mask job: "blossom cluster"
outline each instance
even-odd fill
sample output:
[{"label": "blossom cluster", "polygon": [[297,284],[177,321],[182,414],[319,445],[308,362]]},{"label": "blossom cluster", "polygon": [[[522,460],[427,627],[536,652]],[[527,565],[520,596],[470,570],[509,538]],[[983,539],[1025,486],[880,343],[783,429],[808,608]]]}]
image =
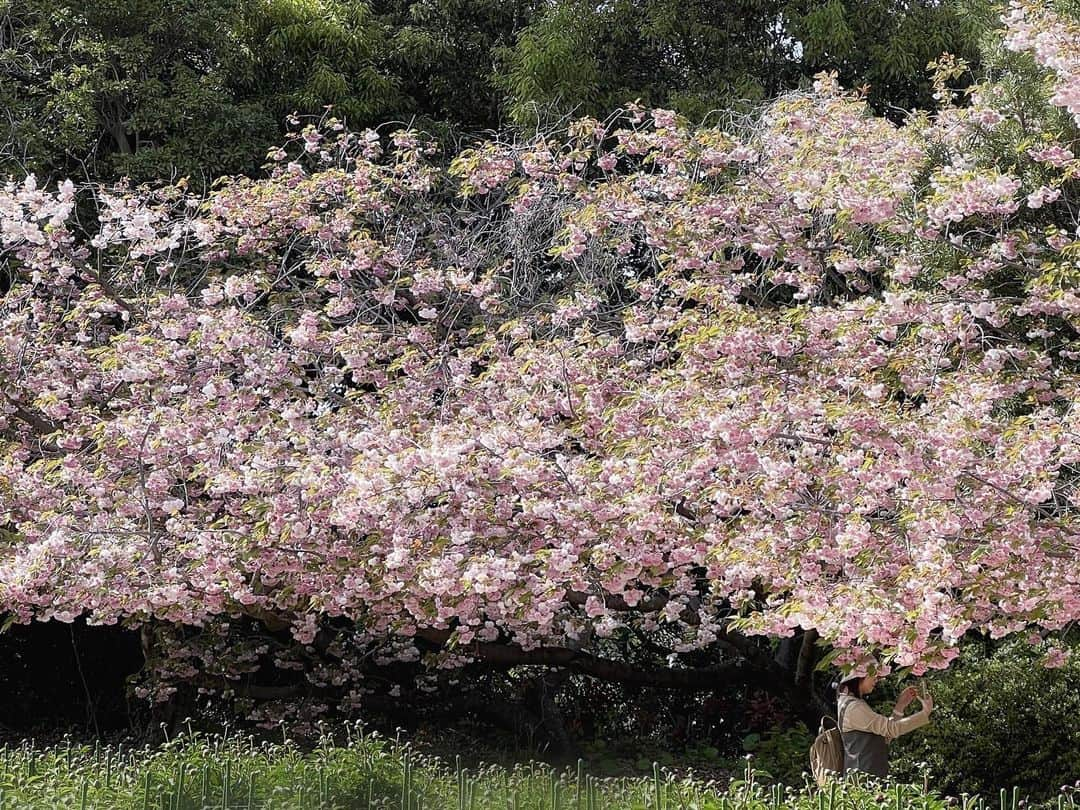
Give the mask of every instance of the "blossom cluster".
[{"label": "blossom cluster", "polygon": [[[310,669],[312,683],[341,686],[362,703],[364,661],[414,661],[443,639],[426,663],[451,669],[490,643],[523,649],[600,644],[632,628],[666,636],[675,655],[709,646],[731,632],[784,636],[812,628],[850,664],[870,650],[915,671],[947,666],[967,631],[1050,633],[1080,618],[1080,410],[1076,130],[1034,131],[988,83],[973,106],[898,126],[871,114],[863,100],[823,75],[812,92],[780,98],[746,129],[691,128],[669,111],[628,108],[607,122],[581,120],[561,139],[484,143],[441,168],[431,143],[406,130],[379,146],[379,134],[307,129],[271,156],[276,166],[265,179],[228,179],[203,199],[180,187],[42,190],[30,177],[0,191],[0,611],[17,618],[206,628],[206,644],[196,654],[177,632],[157,666],[159,698],[176,682],[226,683],[268,661],[283,669],[306,668],[304,651],[328,647],[339,665]],[[1068,23],[1028,2],[1005,15],[1007,47],[1031,52],[1049,80],[1043,106],[1073,113],[1080,60]],[[232,626],[244,619],[290,630],[295,649],[235,641]],[[74,215],[79,197],[99,211],[90,231]]]}]

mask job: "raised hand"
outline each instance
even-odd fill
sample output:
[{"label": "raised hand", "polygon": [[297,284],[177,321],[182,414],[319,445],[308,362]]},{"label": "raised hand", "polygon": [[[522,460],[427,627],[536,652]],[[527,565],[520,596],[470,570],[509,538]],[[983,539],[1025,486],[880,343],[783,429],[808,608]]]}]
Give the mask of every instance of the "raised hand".
[{"label": "raised hand", "polygon": [[894,715],[901,715],[906,708],[918,695],[918,693],[915,687],[908,687],[901,692],[896,702],[893,712]]},{"label": "raised hand", "polygon": [[928,691],[922,691],[918,696],[922,707],[929,713],[934,709],[934,700]]}]

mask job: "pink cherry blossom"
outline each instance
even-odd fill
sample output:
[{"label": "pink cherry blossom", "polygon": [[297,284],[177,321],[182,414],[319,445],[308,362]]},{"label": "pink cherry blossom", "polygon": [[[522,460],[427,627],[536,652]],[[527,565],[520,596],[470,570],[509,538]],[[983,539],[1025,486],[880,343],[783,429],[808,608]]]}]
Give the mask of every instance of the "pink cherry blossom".
[{"label": "pink cherry blossom", "polygon": [[[969,108],[950,106],[900,125],[876,116],[832,77],[768,104],[754,128],[688,127],[667,111],[629,107],[603,124],[585,118],[560,135],[513,143],[492,138],[441,163],[436,146],[416,132],[352,134],[333,126],[305,129],[276,153],[268,177],[227,179],[202,199],[180,188],[42,188],[30,177],[0,189],[0,251],[11,281],[0,303],[0,437],[0,610],[22,622],[48,618],[154,626],[162,647],[143,694],[161,700],[186,681],[225,694],[238,679],[272,665],[363,698],[366,666],[401,661],[452,670],[490,647],[601,649],[596,640],[639,631],[667,640],[672,654],[708,647],[732,633],[784,636],[813,628],[846,666],[946,668],[965,632],[1050,634],[1080,618],[1079,426],[1076,264],[1074,81],[1080,70],[1074,25],[1034,1],[1009,7],[1004,46],[1033,55],[1039,113],[1016,114],[1006,75],[981,82]],[[80,202],[97,208],[98,226],[88,231],[74,212]],[[248,628],[255,623],[276,633],[273,651]],[[334,663],[311,657],[328,646]]]}]

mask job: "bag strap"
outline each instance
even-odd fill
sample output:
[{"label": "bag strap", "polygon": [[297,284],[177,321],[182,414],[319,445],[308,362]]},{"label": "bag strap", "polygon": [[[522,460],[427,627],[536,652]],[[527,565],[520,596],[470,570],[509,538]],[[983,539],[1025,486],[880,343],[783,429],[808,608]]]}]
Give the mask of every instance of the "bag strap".
[{"label": "bag strap", "polygon": [[846,701],[842,707],[838,708],[838,717],[836,726],[838,730],[843,736],[843,717],[847,709],[855,699],[851,698]]},{"label": "bag strap", "polygon": [[842,727],[843,717],[850,703],[849,699],[842,707],[838,709],[838,716],[835,720],[830,716],[826,715],[822,717],[819,727],[819,734],[822,734],[829,730],[829,726],[834,728],[842,734]]}]

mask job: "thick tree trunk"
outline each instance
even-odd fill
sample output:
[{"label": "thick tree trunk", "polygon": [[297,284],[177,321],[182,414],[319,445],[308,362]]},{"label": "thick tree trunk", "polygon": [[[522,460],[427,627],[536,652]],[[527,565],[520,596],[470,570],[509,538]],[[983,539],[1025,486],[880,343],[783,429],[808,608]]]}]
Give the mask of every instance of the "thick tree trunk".
[{"label": "thick tree trunk", "polygon": [[789,637],[780,639],[774,659],[778,666],[791,671],[795,671],[796,647],[797,637]]},{"label": "thick tree trunk", "polygon": [[569,732],[563,715],[556,702],[557,695],[570,674],[567,670],[546,672],[539,680],[539,708],[540,718],[547,737],[553,744],[552,754],[568,759],[576,759],[579,754],[579,749],[576,741]]},{"label": "thick tree trunk", "polygon": [[819,636],[816,630],[811,629],[804,632],[801,641],[795,673],[795,681],[798,686],[812,690],[813,673],[817,658],[816,649],[816,644]]},{"label": "thick tree trunk", "polygon": [[[755,686],[785,700],[799,719],[814,730],[829,708],[810,689],[797,683],[793,673],[778,666],[769,653],[746,639],[733,635],[725,640],[737,645],[743,657],[717,667],[680,669],[665,667],[650,667],[597,657],[581,651],[558,647],[523,650],[513,645],[496,643],[474,643],[459,649],[460,653],[473,655],[479,662],[499,668],[527,665],[553,666],[604,680],[658,688],[709,691]],[[420,630],[416,636],[438,646],[445,644],[452,632],[448,630]]]}]

